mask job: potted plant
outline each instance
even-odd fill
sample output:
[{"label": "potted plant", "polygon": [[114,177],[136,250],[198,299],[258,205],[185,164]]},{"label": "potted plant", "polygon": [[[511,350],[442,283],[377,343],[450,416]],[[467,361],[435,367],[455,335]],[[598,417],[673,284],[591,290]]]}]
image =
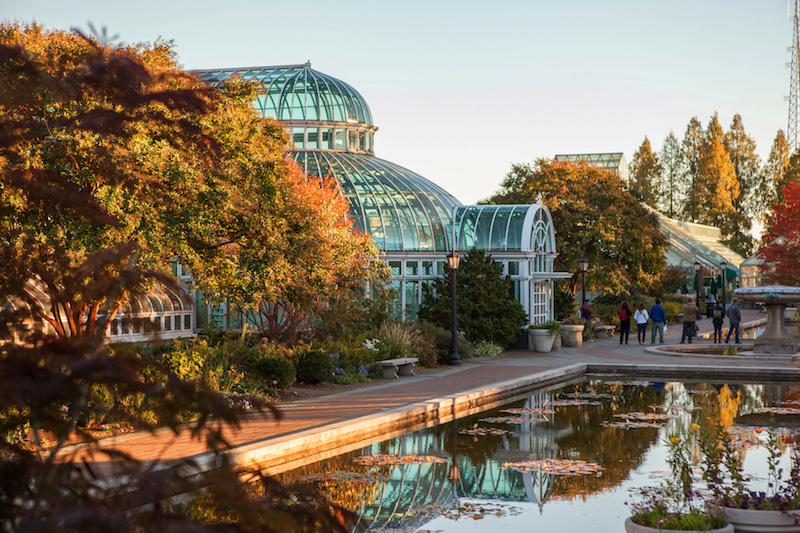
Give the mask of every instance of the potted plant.
[{"label": "potted plant", "polygon": [[[734,445],[727,430],[719,426],[707,432],[701,442],[701,448],[704,455],[703,477],[716,504],[723,508],[737,532],[769,531],[774,532],[800,532],[800,452],[795,444],[791,450],[791,470],[788,478],[783,480],[783,469],[778,466],[781,453],[781,435],[773,420],[767,429],[765,447],[767,452],[768,470],[768,488],[766,492],[749,490],[743,473],[742,454]],[[795,442],[793,437],[787,441]]]},{"label": "potted plant", "polygon": [[570,318],[565,318],[561,320],[561,337],[563,345],[569,347],[578,347],[582,346],[583,339],[584,323],[583,318],[572,317]]},{"label": "potted plant", "polygon": [[551,320],[542,323],[530,325],[528,330],[529,338],[529,346],[533,351],[542,352],[551,352],[555,338],[560,332],[562,324],[557,321]]},{"label": "potted plant", "polygon": [[717,533],[734,533],[734,526],[729,523],[722,507],[707,503],[701,496],[699,491],[694,490],[691,457],[691,451],[688,446],[689,439],[699,426],[692,423],[690,434],[683,438],[674,434],[668,437],[669,452],[668,459],[672,477],[661,485],[639,489],[634,500],[630,503],[631,515],[625,522],[626,533],[654,533],[660,531],[711,531]]}]

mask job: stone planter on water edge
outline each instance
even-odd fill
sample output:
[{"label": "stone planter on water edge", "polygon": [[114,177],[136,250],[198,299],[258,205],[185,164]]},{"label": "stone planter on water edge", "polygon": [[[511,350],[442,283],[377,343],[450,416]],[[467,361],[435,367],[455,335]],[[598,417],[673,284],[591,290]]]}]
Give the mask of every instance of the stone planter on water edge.
[{"label": "stone planter on water edge", "polygon": [[[637,524],[629,518],[625,520],[625,529],[626,533],[666,533],[675,531],[679,531],[679,530],[665,529],[657,529]],[[733,524],[729,524],[722,528],[707,530],[703,532],[696,530],[680,530],[682,533],[730,533],[739,532],[738,528],[734,529]]]}]

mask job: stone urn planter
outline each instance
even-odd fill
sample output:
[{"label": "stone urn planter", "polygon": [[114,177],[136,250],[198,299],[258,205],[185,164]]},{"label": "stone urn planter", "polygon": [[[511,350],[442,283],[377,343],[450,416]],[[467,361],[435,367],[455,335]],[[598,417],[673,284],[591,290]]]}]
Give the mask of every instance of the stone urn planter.
[{"label": "stone urn planter", "polygon": [[570,347],[581,347],[582,345],[584,325],[577,325],[563,324],[561,328],[561,338],[563,346]]},{"label": "stone urn planter", "polygon": [[554,340],[553,344],[552,351],[557,351],[561,349],[562,347],[562,338],[560,333],[556,335],[554,335]]},{"label": "stone urn planter", "polygon": [[529,341],[529,350],[540,352],[551,352],[555,338],[555,335],[547,329],[528,329]]},{"label": "stone urn planter", "polygon": [[[661,529],[652,528],[634,523],[629,517],[625,522],[625,529],[626,533],[663,533],[673,531],[677,531],[679,530]],[[729,523],[726,527],[705,531],[704,533],[729,533],[739,532],[738,526],[735,529],[733,524]],[[696,530],[692,530],[688,531],[684,530],[680,533],[703,533]]]},{"label": "stone urn planter", "polygon": [[[730,524],[734,526],[736,533],[754,533],[758,532],[785,533],[796,533],[800,532],[800,510],[787,511],[746,509],[723,507],[723,510],[727,513]],[[798,522],[794,523],[797,517]]]}]

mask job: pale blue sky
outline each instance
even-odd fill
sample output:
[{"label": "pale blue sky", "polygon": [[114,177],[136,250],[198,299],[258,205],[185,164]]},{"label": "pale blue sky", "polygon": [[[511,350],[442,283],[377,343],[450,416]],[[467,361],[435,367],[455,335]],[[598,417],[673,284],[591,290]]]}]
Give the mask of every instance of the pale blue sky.
[{"label": "pale blue sky", "polygon": [[657,151],[671,129],[681,138],[691,117],[697,116],[704,125],[716,110],[725,129],[736,112],[742,115],[746,130],[754,137],[761,157],[766,157],[777,130],[787,128],[788,46],[792,33],[785,0],[586,0],[400,1],[240,0],[216,1],[0,0],[0,19],[37,21],[49,27],[87,29],[90,22],[127,42],[151,42],[160,37],[174,40],[181,64],[188,69],[296,64],[311,60],[313,68],[351,84],[367,99],[377,126],[376,155],[416,171],[450,191],[464,203],[472,203],[495,192],[513,162],[526,162],[560,153],[624,152],[629,161],[646,134]]}]

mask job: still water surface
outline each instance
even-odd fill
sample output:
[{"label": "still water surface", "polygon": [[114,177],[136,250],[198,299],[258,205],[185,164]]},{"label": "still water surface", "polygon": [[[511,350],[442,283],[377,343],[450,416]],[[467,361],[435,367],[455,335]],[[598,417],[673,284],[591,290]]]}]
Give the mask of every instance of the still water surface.
[{"label": "still water surface", "polygon": [[[685,434],[692,424],[709,419],[720,422],[746,444],[745,470],[752,478],[751,489],[766,490],[766,450],[758,443],[767,437],[763,429],[773,416],[780,425],[797,426],[800,415],[762,413],[769,406],[781,406],[791,411],[800,405],[800,388],[783,385],[735,385],[700,383],[665,383],[642,381],[591,381],[535,394],[503,407],[389,440],[281,475],[283,482],[314,480],[339,503],[357,512],[370,531],[419,531],[458,532],[515,531],[604,532],[622,531],[631,489],[661,483],[667,472],[665,439],[671,434]],[[588,473],[571,476],[533,471],[520,471],[503,465],[545,459],[586,461]],[[788,451],[782,458],[785,473],[789,471]],[[411,456],[425,457],[421,465]],[[362,464],[370,458],[378,464]]]}]

